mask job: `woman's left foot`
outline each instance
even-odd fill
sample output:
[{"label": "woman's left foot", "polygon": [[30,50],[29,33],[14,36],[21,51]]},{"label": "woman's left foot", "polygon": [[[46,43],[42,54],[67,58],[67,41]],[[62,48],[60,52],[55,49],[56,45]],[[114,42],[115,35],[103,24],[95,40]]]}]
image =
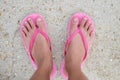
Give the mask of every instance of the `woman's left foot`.
[{"label": "woman's left foot", "polygon": [[[32,55],[34,59],[37,64],[38,68],[40,67],[44,67],[45,69],[50,70],[51,73],[52,67],[52,54],[49,47],[50,45],[44,37],[45,36],[43,36],[39,33],[36,38],[33,46]],[[29,49],[30,42],[33,35],[36,29],[36,28],[35,24],[34,24],[32,19],[30,17],[27,21],[26,23],[25,21],[25,25],[22,29],[23,32],[22,33],[23,38],[24,38],[27,49]],[[38,18],[36,24],[37,22],[37,26],[44,32],[47,33],[44,26],[44,21],[42,19]]]}]

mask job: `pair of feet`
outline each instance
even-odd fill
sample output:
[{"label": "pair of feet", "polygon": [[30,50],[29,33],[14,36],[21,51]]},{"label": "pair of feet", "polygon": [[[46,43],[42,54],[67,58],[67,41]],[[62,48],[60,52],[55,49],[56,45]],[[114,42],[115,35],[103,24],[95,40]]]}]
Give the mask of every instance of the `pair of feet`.
[{"label": "pair of feet", "polygon": [[[35,40],[35,42],[33,46],[32,55],[39,69],[41,67],[50,73],[51,73],[53,64],[52,63],[52,55],[49,47],[50,45],[44,37],[40,34],[38,34]],[[67,54],[65,60],[66,69],[68,73],[68,74],[73,72],[71,71],[74,71],[74,68],[79,69],[80,67],[80,65],[82,61],[82,59],[84,55],[85,51],[83,42],[79,34],[78,33],[70,43],[68,47],[67,48]],[[80,28],[83,32],[86,38],[88,45],[89,47],[89,44],[93,35],[93,31],[92,33],[93,27],[91,26],[91,22],[84,17],[81,22],[80,26],[78,28],[79,20],[78,18],[73,18],[71,23],[71,27],[70,34],[72,34],[76,29]],[[25,41],[26,47],[28,49],[29,49],[29,45],[32,37],[36,29],[36,26],[31,18],[28,18],[27,22],[25,22],[25,27],[22,28],[22,35]],[[38,18],[36,22],[38,28],[39,27],[43,32],[47,33],[44,26],[44,21],[42,19]]]}]

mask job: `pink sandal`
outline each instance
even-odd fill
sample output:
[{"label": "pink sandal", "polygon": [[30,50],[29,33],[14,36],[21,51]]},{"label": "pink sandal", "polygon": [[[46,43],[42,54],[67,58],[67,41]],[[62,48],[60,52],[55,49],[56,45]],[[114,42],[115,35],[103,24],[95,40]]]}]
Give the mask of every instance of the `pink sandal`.
[{"label": "pink sandal", "polygon": [[[50,50],[52,51],[50,38],[49,38],[47,33],[43,32],[41,29],[37,28],[36,29],[34,33],[30,42],[29,50],[28,48],[27,50],[26,45],[24,40],[22,36],[22,27],[20,29],[20,30],[23,43],[26,50],[33,65],[35,70],[37,70],[37,66],[31,53],[32,51],[33,46],[36,38],[38,34],[39,34],[43,35],[48,42],[49,44],[50,42]],[[31,18],[36,26],[36,20],[39,18],[43,19],[44,20],[44,19],[41,15],[37,14],[32,14],[30,15],[29,15],[23,19],[21,26],[25,26],[23,25],[25,25],[25,21],[26,21],[29,19],[27,18]],[[56,72],[56,66],[53,60],[53,67],[50,77],[51,80],[54,76],[55,78]],[[46,24],[45,21],[44,21],[45,29],[47,30]]]},{"label": "pink sandal", "polygon": [[[79,22],[80,24],[84,16],[85,17],[90,21],[91,21],[92,25],[94,25],[94,24],[91,18],[84,13],[77,13],[73,15],[68,25],[68,39],[65,46],[64,53],[64,57],[66,54],[66,48],[67,48],[69,44],[73,39],[76,35],[77,34],[79,34],[81,36],[84,46],[85,50],[85,54],[82,60],[82,64],[80,64],[80,68],[81,66],[82,68],[85,61],[89,51],[89,48],[85,37],[84,34],[81,29],[78,29],[73,32],[71,36],[70,36],[71,22],[73,18],[77,17],[79,20]],[[61,66],[61,70],[60,70],[62,77],[66,80],[68,80],[68,73],[65,72],[65,60],[64,58]],[[90,43],[92,44],[93,38],[95,37],[92,37],[92,39]],[[94,28],[92,32],[94,32],[95,29]]]}]

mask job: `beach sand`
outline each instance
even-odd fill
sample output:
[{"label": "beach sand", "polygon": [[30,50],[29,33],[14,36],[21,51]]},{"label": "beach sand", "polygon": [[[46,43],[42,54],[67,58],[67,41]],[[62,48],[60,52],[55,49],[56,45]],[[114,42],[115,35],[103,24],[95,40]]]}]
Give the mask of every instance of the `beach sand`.
[{"label": "beach sand", "polygon": [[119,80],[120,78],[120,0],[0,0],[0,80],[27,80],[31,77],[34,72],[34,70],[29,58],[25,50],[21,40],[20,33],[19,28],[20,30],[20,25],[24,17],[28,15],[28,14],[37,13],[43,15],[46,21],[48,29],[48,32],[52,42],[53,53],[53,57],[57,66],[57,74],[54,80],[63,80],[63,79],[60,74],[60,67],[63,57],[64,47],[67,37],[67,28],[68,22],[70,18],[74,13],[79,12],[83,12],[89,15],[93,20],[95,24],[96,33],[95,34],[95,38],[91,49],[90,50],[88,57],[83,68],[83,71],[89,79],[90,80]]}]

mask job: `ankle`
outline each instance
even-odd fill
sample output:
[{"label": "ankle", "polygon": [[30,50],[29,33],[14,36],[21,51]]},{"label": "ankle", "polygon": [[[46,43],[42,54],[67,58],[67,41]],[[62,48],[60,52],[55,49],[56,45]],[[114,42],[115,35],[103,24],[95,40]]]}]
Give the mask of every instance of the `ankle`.
[{"label": "ankle", "polygon": [[53,59],[48,58],[44,58],[43,60],[38,63],[38,69],[41,69],[47,72],[51,72],[52,70],[52,65],[53,67],[52,60]]},{"label": "ankle", "polygon": [[87,78],[83,73],[80,67],[73,67],[75,68],[70,68],[72,69],[68,70],[68,75],[69,79],[67,80],[89,80]]},{"label": "ankle", "polygon": [[66,66],[66,71],[67,69],[68,74],[75,73],[77,73],[81,71],[80,66],[76,65],[77,66],[74,65],[72,66]]},{"label": "ankle", "polygon": [[39,79],[44,80],[49,80],[50,76],[50,71],[49,71],[43,67],[39,67],[31,78],[30,80],[41,80]]},{"label": "ankle", "polygon": [[66,69],[68,73],[68,80],[89,80],[87,78],[82,71],[80,67],[80,65],[70,65],[72,66],[68,65],[67,64]]},{"label": "ankle", "polygon": [[68,75],[68,77],[73,78],[74,76],[74,79],[78,79],[80,75],[81,71],[80,68],[74,67],[72,68],[67,69]]}]

